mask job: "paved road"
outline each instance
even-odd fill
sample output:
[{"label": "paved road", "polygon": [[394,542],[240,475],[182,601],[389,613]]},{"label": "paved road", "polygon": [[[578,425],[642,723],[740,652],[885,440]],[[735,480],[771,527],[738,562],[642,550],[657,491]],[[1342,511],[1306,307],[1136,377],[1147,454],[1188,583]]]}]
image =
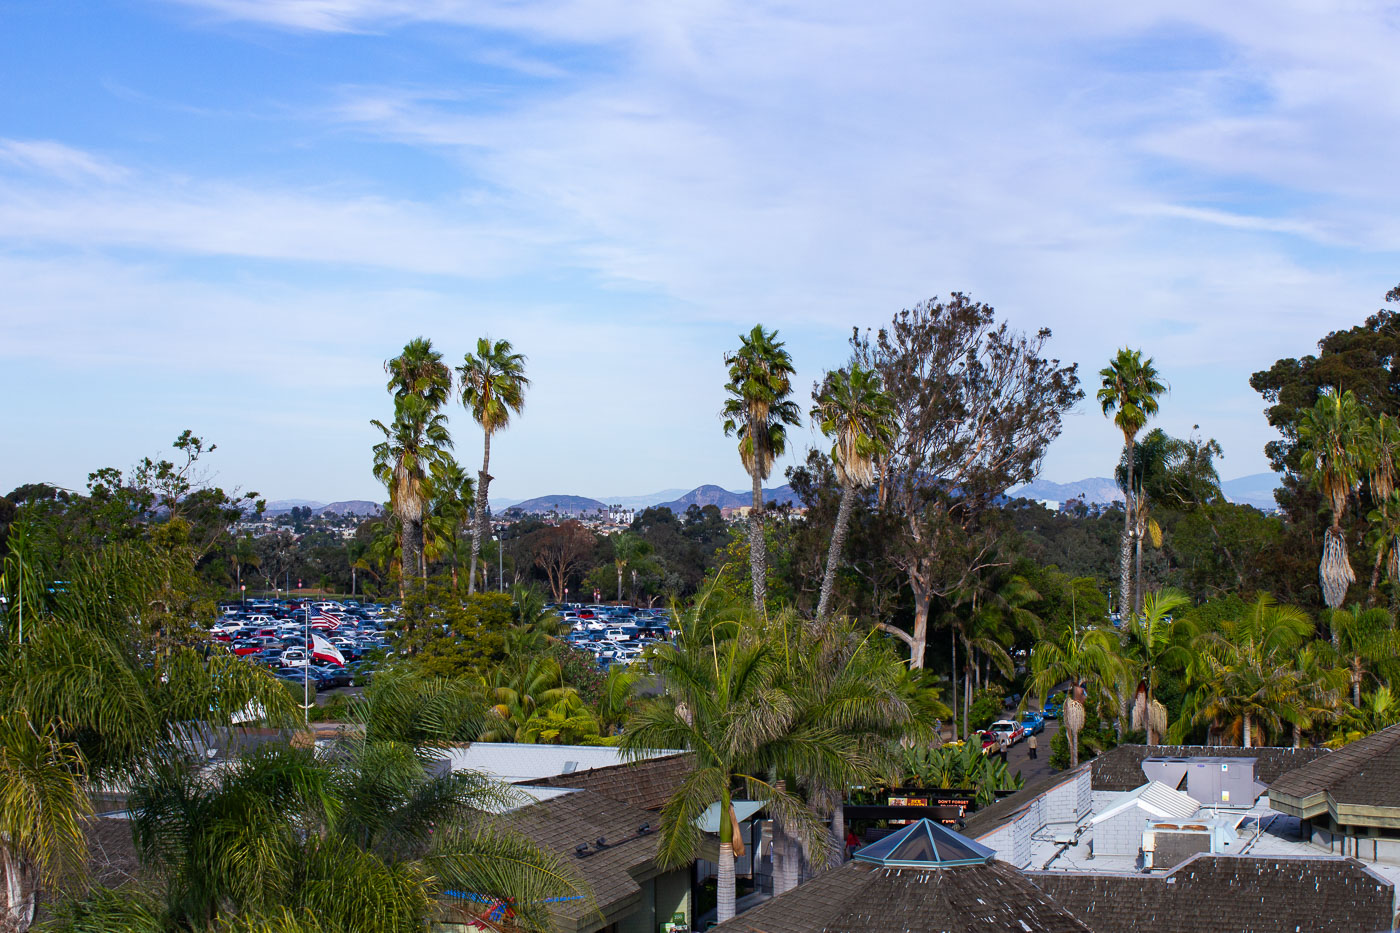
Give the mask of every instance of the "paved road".
[{"label": "paved road", "polygon": [[1049,762],[1051,740],[1061,727],[1057,720],[1048,720],[1044,730],[1037,738],[1038,744],[1038,757],[1034,760],[1029,759],[1029,751],[1027,743],[1023,741],[1013,746],[1008,755],[1008,767],[1013,776],[1018,770],[1027,783],[1051,773]]}]

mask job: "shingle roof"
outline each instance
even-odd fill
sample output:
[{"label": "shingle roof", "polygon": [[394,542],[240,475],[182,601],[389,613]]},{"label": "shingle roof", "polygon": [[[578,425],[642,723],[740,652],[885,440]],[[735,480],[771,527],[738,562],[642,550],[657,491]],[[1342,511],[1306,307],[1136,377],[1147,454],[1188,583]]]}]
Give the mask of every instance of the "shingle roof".
[{"label": "shingle roof", "polygon": [[524,782],[536,786],[564,787],[595,792],[642,809],[657,810],[668,800],[693,768],[693,758],[688,754],[684,753],[630,763],[600,767]]},{"label": "shingle roof", "polygon": [[1144,759],[1150,757],[1247,757],[1256,759],[1254,778],[1269,787],[1282,776],[1328,755],[1330,751],[1322,749],[1270,747],[1170,746],[1121,745],[1093,759],[1090,763],[1093,789],[1097,791],[1129,791],[1148,782],[1141,766]]},{"label": "shingle roof", "polygon": [[1352,859],[1298,859],[1199,855],[1164,875],[1121,875],[1056,872],[1029,872],[1026,877],[1096,933],[1221,933],[1291,933],[1326,930],[1330,933],[1364,933],[1391,929],[1393,886]]},{"label": "shingle roof", "polygon": [[[583,918],[592,914],[592,927],[606,925],[596,916],[599,912],[609,923],[640,894],[639,881],[655,874],[654,861],[659,840],[656,815],[596,793],[581,792],[562,795],[517,810],[508,818],[510,827],[563,860],[566,867],[590,890],[592,900],[561,901],[550,905],[559,930],[574,930]],[[576,846],[589,843],[589,855],[580,859],[576,854]],[[642,835],[638,830],[645,823],[651,823],[651,832]],[[599,851],[593,843],[602,837],[607,845]]]},{"label": "shingle roof", "polygon": [[1330,754],[1282,777],[1271,786],[1271,792],[1299,799],[1325,792],[1333,801],[1377,807],[1400,807],[1400,725],[1395,725],[1353,742]]},{"label": "shingle roof", "polygon": [[784,894],[753,907],[717,928],[721,933],[897,933],[947,931],[962,933],[1089,933],[1089,928],[1064,911],[1009,864],[996,860],[984,864],[940,869],[886,868],[855,860],[821,875]]}]

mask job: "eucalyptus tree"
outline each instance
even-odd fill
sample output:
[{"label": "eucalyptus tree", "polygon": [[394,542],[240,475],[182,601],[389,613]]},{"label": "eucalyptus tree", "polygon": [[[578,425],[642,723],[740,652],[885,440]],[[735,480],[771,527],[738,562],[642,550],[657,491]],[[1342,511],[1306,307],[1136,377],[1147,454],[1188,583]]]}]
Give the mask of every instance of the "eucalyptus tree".
[{"label": "eucalyptus tree", "polygon": [[1303,465],[1309,480],[1323,495],[1331,509],[1331,522],[1325,533],[1323,555],[1318,568],[1325,605],[1334,610],[1343,606],[1349,586],[1356,579],[1348,556],[1342,521],[1349,498],[1360,482],[1365,462],[1365,452],[1362,434],[1364,413],[1352,392],[1323,387],[1314,406],[1304,412],[1298,426],[1298,436],[1303,449]]},{"label": "eucalyptus tree", "polygon": [[741,461],[752,482],[752,500],[749,518],[750,567],[754,606],[762,613],[766,604],[767,559],[763,520],[764,505],[762,483],[770,475],[775,459],[786,451],[787,436],[786,427],[800,424],[800,409],[790,398],[795,370],[791,357],[775,331],[768,331],[757,323],[748,335],[740,335],[740,348],[724,357],[729,379],[724,388],[728,395],[723,408],[725,434],[737,436]]},{"label": "eucalyptus tree", "polygon": [[828,372],[825,379],[813,392],[814,405],[810,414],[825,436],[832,439],[831,461],[843,491],[828,551],[817,611],[817,619],[825,618],[830,607],[842,551],[857,490],[870,485],[875,477],[876,462],[887,455],[895,434],[893,402],[881,387],[879,373],[853,362],[846,368]]},{"label": "eucalyptus tree", "polygon": [[427,398],[417,394],[406,394],[396,399],[394,419],[387,425],[376,419],[370,423],[382,433],[384,439],[373,447],[373,473],[388,490],[392,509],[399,524],[401,559],[401,586],[409,579],[426,577],[426,565],[423,558],[424,512],[429,493],[429,475],[434,466],[453,445],[446,418]]},{"label": "eucalyptus tree", "polygon": [[902,311],[874,335],[852,334],[853,362],[876,371],[897,415],[889,455],[880,462],[877,503],[898,529],[887,544],[890,557],[907,579],[914,601],[913,621],[908,630],[886,622],[880,626],[908,645],[912,666],[924,667],[933,601],[959,591],[978,573],[1002,560],[996,554],[1000,534],[994,519],[1006,490],[1034,479],[1048,445],[1060,434],[1063,415],[1082,397],[1076,367],[1045,356],[1048,329],[1025,335],[996,320],[994,308],[954,292],[947,301],[933,299]]},{"label": "eucalyptus tree", "polygon": [[733,805],[737,788],[764,801],[769,812],[800,842],[819,867],[827,862],[826,828],[821,814],[771,775],[795,774],[837,787],[860,752],[858,739],[824,724],[803,719],[803,702],[787,681],[781,650],[758,626],[743,619],[742,613],[718,608],[705,598],[682,619],[676,640],[653,648],[651,667],[667,691],[657,701],[636,711],[619,743],[625,755],[638,760],[656,749],[685,749],[694,756],[694,768],[663,806],[657,860],[662,869],[682,866],[694,859],[704,839],[698,821],[712,806],[717,813],[720,844],[718,858],[718,919],[722,924],[735,914],[734,867],[738,822]]},{"label": "eucalyptus tree", "polygon": [[1120,548],[1120,612],[1126,618],[1138,609],[1139,601],[1133,590],[1131,575],[1131,548],[1134,532],[1134,503],[1133,452],[1134,438],[1159,408],[1158,397],[1166,391],[1151,358],[1144,360],[1140,351],[1126,348],[1121,349],[1100,373],[1101,384],[1096,396],[1105,416],[1113,414],[1114,423],[1124,435],[1123,461],[1127,464],[1124,527]]},{"label": "eucalyptus tree", "polygon": [[489,484],[492,478],[489,472],[491,441],[495,433],[508,427],[512,415],[517,415],[523,410],[525,391],[531,383],[525,372],[526,356],[516,352],[509,341],[478,338],[476,352],[466,354],[462,365],[458,367],[462,403],[482,429],[484,442],[482,466],[476,486],[476,503],[468,587],[469,594],[475,592],[477,567],[483,541],[488,537]]}]

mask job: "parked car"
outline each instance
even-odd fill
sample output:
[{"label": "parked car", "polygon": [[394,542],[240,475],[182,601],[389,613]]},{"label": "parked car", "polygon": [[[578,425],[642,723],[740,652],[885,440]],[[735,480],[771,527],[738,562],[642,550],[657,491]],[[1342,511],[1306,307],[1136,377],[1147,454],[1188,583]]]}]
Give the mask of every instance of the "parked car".
[{"label": "parked car", "polygon": [[983,755],[1000,752],[1001,742],[997,734],[991,731],[985,731],[980,735],[981,751]]},{"label": "parked car", "polygon": [[273,672],[275,677],[296,687],[303,688],[309,687],[313,692],[321,690],[320,679],[311,674],[306,667],[283,667]]},{"label": "parked car", "polygon": [[353,676],[345,667],[332,665],[323,666],[314,666],[310,669],[318,679],[322,689],[328,689],[352,686]]},{"label": "parked car", "polygon": [[1013,720],[1004,719],[993,722],[987,731],[994,733],[1008,748],[1025,738],[1025,732],[1021,724]]},{"label": "parked car", "polygon": [[1040,734],[1044,731],[1045,725],[1045,718],[1042,714],[1035,711],[1025,711],[1020,718],[1020,723],[1027,736]]}]

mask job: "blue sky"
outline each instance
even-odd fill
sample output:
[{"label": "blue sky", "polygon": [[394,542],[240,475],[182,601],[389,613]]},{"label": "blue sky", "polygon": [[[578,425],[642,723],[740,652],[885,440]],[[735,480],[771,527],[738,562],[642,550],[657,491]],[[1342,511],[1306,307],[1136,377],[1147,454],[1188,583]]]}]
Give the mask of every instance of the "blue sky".
[{"label": "blue sky", "polygon": [[[1051,352],[1093,375],[1118,345],[1142,346],[1172,383],[1160,424],[1219,438],[1227,477],[1266,470],[1261,447],[1271,436],[1247,375],[1373,313],[1399,277],[1400,9],[1380,4],[1237,3],[956,5],[575,0],[132,0],[116,3],[9,0],[0,7],[0,415],[0,490],[38,479],[80,488],[88,471],[161,451],[186,426],[220,444],[210,463],[218,481],[279,498],[379,498],[369,472],[370,418],[389,415],[380,363],[420,333],[457,361],[481,333],[510,339],[529,356],[534,383],[523,419],[493,445],[494,490],[505,498],[564,492],[608,497],[711,482],[742,489],[747,482],[718,420],[723,353],[757,320],[781,330],[806,385],[843,359],[851,326],[877,326],[916,301],[960,289],[994,305],[1019,328],[1052,328]],[[1119,437],[1088,402],[1068,418],[1042,474],[1060,482],[1109,472]],[[462,412],[452,419],[462,461],[479,460],[480,438]],[[795,434],[797,455],[819,440],[806,426]]]}]

